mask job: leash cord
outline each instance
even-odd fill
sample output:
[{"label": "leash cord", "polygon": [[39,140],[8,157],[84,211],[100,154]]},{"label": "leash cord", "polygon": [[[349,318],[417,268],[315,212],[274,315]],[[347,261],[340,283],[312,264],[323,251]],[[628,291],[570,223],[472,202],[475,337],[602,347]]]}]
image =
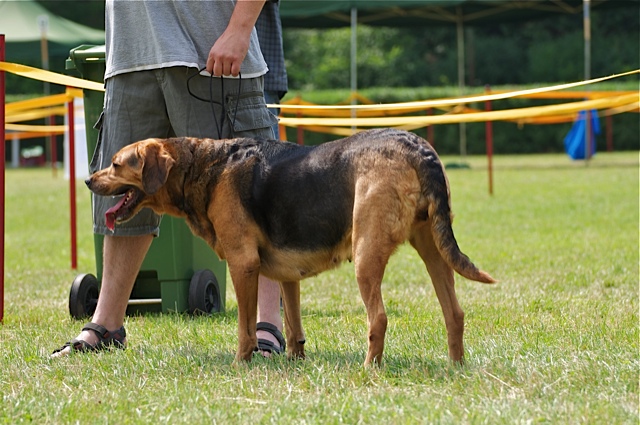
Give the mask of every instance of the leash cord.
[{"label": "leash cord", "polygon": [[[187,78],[187,88],[189,95],[198,100],[209,103],[210,105],[215,125],[218,132],[218,138],[222,138],[222,129],[226,115],[226,101],[218,102],[214,100],[213,91],[213,80],[214,76],[210,74],[209,87],[209,99],[198,96],[191,91],[190,84],[191,79],[201,74],[200,72],[204,71],[206,67],[204,67],[196,73]],[[230,129],[232,137],[234,136],[234,130],[237,114],[241,92],[242,76],[240,72],[239,74],[238,91],[236,99],[236,106],[234,110]],[[222,111],[220,122],[219,123],[217,115],[215,112],[214,104],[221,105]],[[220,76],[220,82],[221,96],[224,96],[224,78]]]}]

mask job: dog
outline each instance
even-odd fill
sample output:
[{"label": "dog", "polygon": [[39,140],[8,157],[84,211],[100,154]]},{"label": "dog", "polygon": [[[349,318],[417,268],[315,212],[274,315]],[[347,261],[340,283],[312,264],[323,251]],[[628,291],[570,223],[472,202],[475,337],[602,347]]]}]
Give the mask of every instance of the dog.
[{"label": "dog", "polygon": [[148,139],[126,146],[113,156],[110,166],[91,175],[85,182],[95,195],[122,197],[117,204],[106,212],[106,224],[110,228],[129,219],[146,207],[158,213],[185,218],[192,232],[205,240],[220,258],[227,261],[238,304],[238,349],[234,361],[249,361],[257,347],[256,324],[258,274],[281,282],[288,358],[305,358],[304,337],[300,309],[300,280],[336,267],[346,260],[354,262],[357,281],[368,317],[368,349],[364,365],[381,364],[387,323],[381,292],[381,283],[387,262],[398,246],[408,240],[425,264],[443,312],[448,338],[448,355],[455,362],[463,362],[464,314],[456,298],[453,270],[470,280],[486,283],[496,282],[488,273],[478,269],[459,248],[453,233],[449,186],[443,165],[434,149],[427,141],[412,133],[394,129],[374,129],[313,147],[278,141],[243,138],[218,140],[191,138]]}]

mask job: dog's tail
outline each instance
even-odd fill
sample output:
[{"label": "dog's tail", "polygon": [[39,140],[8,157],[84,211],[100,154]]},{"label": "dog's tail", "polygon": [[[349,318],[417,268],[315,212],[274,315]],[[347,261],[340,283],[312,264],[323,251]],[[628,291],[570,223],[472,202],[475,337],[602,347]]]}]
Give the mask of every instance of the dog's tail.
[{"label": "dog's tail", "polygon": [[456,272],[468,279],[484,283],[496,283],[495,279],[486,272],[477,268],[469,258],[460,249],[455,238],[452,227],[452,214],[450,204],[449,185],[444,171],[444,167],[434,150],[428,143],[422,139],[420,144],[418,165],[417,169],[423,194],[428,199],[428,216],[431,220],[431,230],[436,247],[449,266],[453,268]]}]

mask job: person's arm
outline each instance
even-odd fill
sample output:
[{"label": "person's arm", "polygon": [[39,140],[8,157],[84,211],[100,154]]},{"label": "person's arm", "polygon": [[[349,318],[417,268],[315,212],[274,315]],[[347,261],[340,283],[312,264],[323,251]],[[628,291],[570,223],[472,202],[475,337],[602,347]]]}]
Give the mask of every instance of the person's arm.
[{"label": "person's arm", "polygon": [[210,50],[206,66],[206,70],[216,76],[228,75],[237,76],[240,71],[241,65],[249,49],[251,31],[253,30],[256,21],[263,7],[265,0],[237,0],[232,16],[227,27],[224,32],[214,44]]}]

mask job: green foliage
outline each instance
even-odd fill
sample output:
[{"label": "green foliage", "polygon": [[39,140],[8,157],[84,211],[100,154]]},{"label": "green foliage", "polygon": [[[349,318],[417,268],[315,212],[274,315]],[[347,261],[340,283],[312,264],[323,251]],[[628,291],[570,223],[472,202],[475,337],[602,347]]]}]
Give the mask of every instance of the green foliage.
[{"label": "green foliage", "polygon": [[[48,359],[51,350],[76,335],[83,323],[69,318],[67,307],[70,285],[77,272],[93,272],[95,265],[88,193],[78,181],[79,271],[69,270],[68,182],[47,169],[7,171],[5,322],[0,328],[0,423],[112,423],[135,424],[164,423],[378,423],[499,424],[532,423],[637,424],[640,418],[638,298],[638,153],[599,154],[588,166],[571,163],[564,155],[496,156],[495,196],[487,195],[485,157],[468,157],[471,169],[449,171],[457,241],[466,254],[501,281],[491,287],[456,277],[456,287],[466,320],[466,366],[454,367],[447,360],[445,330],[441,312],[424,267],[411,247],[402,246],[390,261],[382,287],[389,321],[383,367],[365,371],[361,366],[366,349],[366,317],[351,264],[302,282],[302,311],[307,340],[307,361],[256,358],[248,366],[231,366],[237,339],[236,300],[229,284],[226,313],[206,318],[172,314],[127,317],[128,350]],[[445,164],[458,158],[442,157]]]},{"label": "green foliage", "polygon": [[[582,15],[577,14],[568,16],[558,16],[538,21],[506,23],[495,25],[466,28],[465,46],[467,85],[476,86],[558,81],[577,81],[584,77],[584,49]],[[427,28],[375,28],[359,25],[357,36],[358,53],[357,60],[359,89],[375,87],[397,87],[457,84],[457,51],[455,26],[431,26]],[[292,90],[336,89],[349,87],[350,53],[350,28],[328,30],[302,30],[286,29],[284,44]],[[640,16],[630,8],[600,10],[596,8],[592,13],[591,76],[601,76],[640,68]]]}]

